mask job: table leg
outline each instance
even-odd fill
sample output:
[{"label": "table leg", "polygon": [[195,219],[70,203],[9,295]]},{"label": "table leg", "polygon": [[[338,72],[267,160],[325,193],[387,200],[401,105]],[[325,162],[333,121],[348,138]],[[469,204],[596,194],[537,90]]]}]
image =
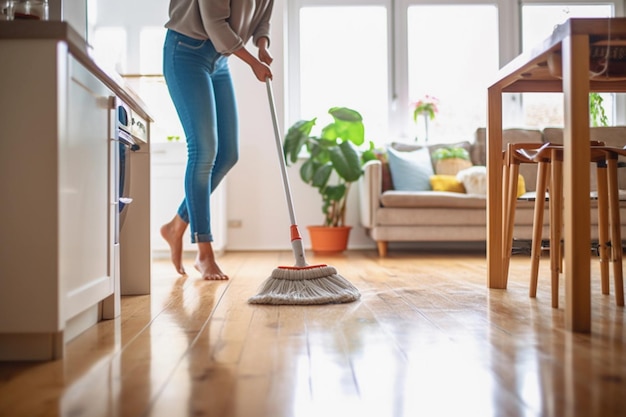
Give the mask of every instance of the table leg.
[{"label": "table leg", "polygon": [[502,169],[502,92],[497,88],[489,88],[488,93],[488,116],[486,145],[487,165],[487,239],[488,287],[503,289],[507,287],[507,278],[504,272],[503,254],[504,240],[503,220]]},{"label": "table leg", "polygon": [[590,261],[590,182],[588,166],[590,161],[589,98],[589,35],[572,35],[564,38],[562,45],[563,86],[565,109],[564,138],[564,174],[565,274],[566,303],[565,308],[567,329],[577,332],[591,332]]}]

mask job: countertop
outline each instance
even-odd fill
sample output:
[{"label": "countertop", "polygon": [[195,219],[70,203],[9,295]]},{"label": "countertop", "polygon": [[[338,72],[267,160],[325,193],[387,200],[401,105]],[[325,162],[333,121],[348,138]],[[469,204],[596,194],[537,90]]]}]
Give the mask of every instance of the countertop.
[{"label": "countertop", "polygon": [[96,62],[93,56],[92,49],[87,43],[67,22],[57,21],[40,21],[17,20],[13,21],[0,21],[0,41],[9,39],[16,40],[26,40],[49,39],[64,42],[68,45],[69,52],[82,64],[104,83],[123,101],[141,116],[151,122],[154,119],[150,116],[147,106],[119,74],[111,70],[106,70]]}]

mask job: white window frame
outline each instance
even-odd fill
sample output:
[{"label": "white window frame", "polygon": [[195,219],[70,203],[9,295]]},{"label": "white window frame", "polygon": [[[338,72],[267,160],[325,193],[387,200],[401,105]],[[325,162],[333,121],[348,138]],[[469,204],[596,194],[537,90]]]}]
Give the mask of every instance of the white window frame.
[{"label": "white window frame", "polygon": [[[501,67],[521,53],[521,10],[523,4],[558,4],[562,3],[581,4],[614,4],[615,16],[624,16],[624,0],[522,0],[518,1],[510,0],[289,0],[287,10],[288,14],[287,43],[286,47],[287,55],[288,102],[286,120],[292,123],[301,118],[299,102],[300,92],[299,66],[300,52],[296,46],[300,44],[299,33],[299,9],[306,6],[362,6],[373,5],[385,7],[388,11],[388,27],[392,28],[388,38],[388,89],[389,93],[388,104],[389,137],[400,137],[406,134],[406,109],[397,103],[409,103],[408,90],[407,36],[406,17],[408,7],[415,5],[495,5],[498,10],[499,44],[499,62]],[[617,109],[626,109],[626,94],[616,100]],[[626,115],[622,116],[619,110],[616,124],[626,124]],[[521,100],[510,94],[510,100],[519,106]]]}]

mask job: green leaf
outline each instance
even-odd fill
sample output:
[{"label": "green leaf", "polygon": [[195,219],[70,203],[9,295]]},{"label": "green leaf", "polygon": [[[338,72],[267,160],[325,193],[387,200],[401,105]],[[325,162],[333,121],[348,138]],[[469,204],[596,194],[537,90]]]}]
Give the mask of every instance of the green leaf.
[{"label": "green leaf", "polygon": [[350,142],[342,142],[339,146],[329,149],[330,153],[330,158],[337,174],[347,182],[352,182],[357,180],[361,176],[362,172],[361,164],[359,154]]},{"label": "green leaf", "polygon": [[289,128],[284,140],[283,147],[283,152],[287,162],[295,163],[298,159],[298,157],[302,149],[307,143],[312,129],[316,122],[316,118],[309,120],[301,120],[297,122]]},{"label": "green leaf", "polygon": [[319,166],[314,170],[312,181],[312,185],[317,188],[321,188],[325,187],[332,173],[333,169],[332,165],[330,163]]},{"label": "green leaf", "polygon": [[300,174],[301,178],[305,183],[310,184],[312,183],[313,178],[316,168],[316,164],[315,160],[311,159],[309,159],[303,163],[300,169]]},{"label": "green leaf", "polygon": [[336,121],[355,122],[362,122],[362,117],[360,113],[354,110],[344,107],[334,107],[329,109],[328,113],[331,114]]},{"label": "green leaf", "polygon": [[362,145],[365,142],[364,127],[360,113],[344,107],[334,107],[329,110],[329,114],[333,117],[334,123],[330,124],[323,129],[321,135],[323,139],[332,140],[341,139],[344,141],[349,141],[358,146]]},{"label": "green leaf", "polygon": [[446,147],[444,148],[440,148],[434,151],[432,155],[432,160],[436,161],[453,158],[457,158],[467,160],[471,160],[468,152],[465,148],[459,147]]}]

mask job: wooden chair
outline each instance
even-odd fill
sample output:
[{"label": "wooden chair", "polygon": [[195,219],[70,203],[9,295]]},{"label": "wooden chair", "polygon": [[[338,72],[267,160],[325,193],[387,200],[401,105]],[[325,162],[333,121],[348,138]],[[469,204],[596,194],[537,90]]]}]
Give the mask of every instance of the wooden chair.
[{"label": "wooden chair", "polygon": [[[517,197],[517,175],[520,163],[537,163],[538,168],[531,251],[531,275],[529,293],[530,297],[536,297],[539,263],[541,256],[542,229],[546,192],[550,202],[549,210],[550,220],[550,257],[552,304],[554,308],[558,308],[559,276],[563,269],[561,235],[562,237],[563,188],[562,179],[563,147],[559,145],[529,143],[509,144],[504,154],[503,191],[505,196],[503,211],[505,242],[503,253],[507,275],[512,242],[515,208]],[[598,252],[600,257],[602,290],[603,294],[609,294],[609,261],[613,262],[613,271],[617,306],[624,306],[621,231],[621,225],[619,209],[619,188],[617,182],[618,157],[626,154],[624,149],[604,146],[602,142],[591,142],[591,162],[595,163],[597,168],[598,234],[599,239]]]}]

